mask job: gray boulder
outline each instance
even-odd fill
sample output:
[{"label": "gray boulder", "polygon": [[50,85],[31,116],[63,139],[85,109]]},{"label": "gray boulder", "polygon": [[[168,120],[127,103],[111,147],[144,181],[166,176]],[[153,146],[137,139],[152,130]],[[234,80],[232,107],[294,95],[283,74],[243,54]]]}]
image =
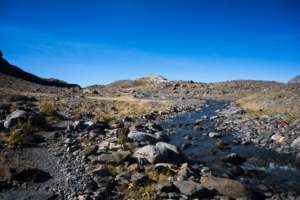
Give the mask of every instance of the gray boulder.
[{"label": "gray boulder", "polygon": [[164,192],[168,193],[172,191],[173,185],[173,184],[168,181],[160,181],[162,182],[157,182],[159,183],[155,184],[155,190],[160,192]]},{"label": "gray boulder", "polygon": [[294,149],[300,149],[300,137],[297,138],[292,142],[291,147]]},{"label": "gray boulder", "polygon": [[143,173],[136,172],[131,175],[131,179],[130,180],[133,185],[138,186],[145,186],[152,182],[150,178],[149,180],[149,177],[148,177]]},{"label": "gray boulder", "polygon": [[107,164],[118,165],[119,164],[130,157],[131,154],[130,151],[125,151],[121,152],[107,153],[102,154],[99,156],[92,156],[92,162],[97,163],[103,164]]},{"label": "gray boulder", "polygon": [[143,158],[147,159],[147,161],[153,164],[161,162],[164,163],[164,162],[168,162],[168,150],[167,148],[163,146],[158,146],[148,145],[139,149],[134,153],[133,157],[139,158],[137,159]]},{"label": "gray boulder", "polygon": [[162,141],[156,136],[148,133],[142,132],[130,132],[127,137],[131,140],[134,141],[141,142],[145,142],[149,141],[150,144],[155,144],[160,141]]},{"label": "gray boulder", "polygon": [[207,198],[209,199],[213,197],[213,194],[205,187],[199,183],[198,183],[191,181],[176,181],[173,183],[176,188],[177,189],[178,189],[181,194],[191,197],[198,198]]},{"label": "gray boulder", "polygon": [[168,150],[168,157],[170,161],[177,163],[184,163],[188,161],[188,159],[186,155],[182,152],[178,146],[163,142],[158,142],[156,145],[156,147],[166,147]]},{"label": "gray boulder", "polygon": [[57,195],[53,194],[55,193],[41,191],[35,190],[25,190],[18,193],[14,193],[7,196],[2,199],[5,200],[53,200],[57,198]]},{"label": "gray boulder", "polygon": [[88,147],[80,152],[79,153],[79,157],[81,157],[85,156],[86,157],[90,155],[95,154],[99,148],[99,146],[97,145],[93,145],[89,147]]},{"label": "gray boulder", "polygon": [[12,127],[20,121],[23,122],[29,122],[34,125],[40,126],[41,125],[45,125],[47,122],[45,117],[42,113],[38,112],[21,110],[17,110],[7,116],[6,120],[4,123],[4,127],[6,128],[10,128]]}]

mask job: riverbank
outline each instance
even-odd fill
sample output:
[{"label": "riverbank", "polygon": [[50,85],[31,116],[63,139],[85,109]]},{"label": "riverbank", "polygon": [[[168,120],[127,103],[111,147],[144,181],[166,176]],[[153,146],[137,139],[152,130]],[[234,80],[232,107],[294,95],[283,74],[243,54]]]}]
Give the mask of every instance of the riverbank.
[{"label": "riverbank", "polygon": [[[241,139],[237,130],[232,131],[229,127],[228,120],[232,123],[243,119],[244,109],[234,107],[230,101],[202,100],[183,100],[179,101],[188,101],[189,106],[175,106],[168,111],[153,111],[142,116],[138,121],[132,122],[130,118],[119,120],[113,120],[109,122],[84,120],[74,121],[66,116],[52,127],[56,130],[47,131],[43,134],[44,140],[34,146],[19,149],[1,148],[1,154],[6,153],[6,158],[16,158],[20,164],[34,166],[39,170],[39,180],[28,182],[22,180],[2,180],[1,184],[3,189],[3,194],[21,190],[29,191],[30,195],[37,194],[36,190],[59,199],[154,199],[207,198],[219,199],[228,197],[235,198],[242,194],[249,199],[261,199],[293,196],[297,198],[299,191],[289,188],[284,188],[281,184],[270,185],[264,182],[262,171],[266,174],[266,170],[258,170],[253,168],[273,168],[277,170],[286,166],[293,168],[295,167],[286,165],[286,160],[275,162],[267,161],[260,163],[262,159],[256,161],[255,157],[260,156],[261,150],[254,156],[245,156],[244,151],[256,151],[251,141],[244,143],[243,132]],[[225,155],[230,155],[238,149],[238,157],[233,155],[233,159],[248,160],[241,162],[226,160]],[[247,182],[243,175],[260,181],[258,185],[254,182],[246,184]],[[224,186],[232,189],[231,193],[224,192]],[[252,161],[263,165],[248,166]],[[180,144],[182,140],[176,139],[177,135],[184,139],[184,145]],[[197,150],[204,147],[208,152],[204,153]],[[275,155],[264,153],[262,157],[266,158],[270,155],[276,157]],[[163,125],[168,120],[172,127]],[[294,156],[295,150],[287,152]],[[221,186],[214,184],[222,180]],[[192,128],[191,132],[186,132],[188,128]],[[212,143],[209,148],[205,143]],[[224,134],[224,130],[231,131]],[[195,147],[198,153],[193,152]],[[216,134],[210,134],[212,130]],[[282,178],[286,179],[284,173]],[[182,133],[176,129],[181,129]],[[207,177],[217,177],[212,179]]]}]

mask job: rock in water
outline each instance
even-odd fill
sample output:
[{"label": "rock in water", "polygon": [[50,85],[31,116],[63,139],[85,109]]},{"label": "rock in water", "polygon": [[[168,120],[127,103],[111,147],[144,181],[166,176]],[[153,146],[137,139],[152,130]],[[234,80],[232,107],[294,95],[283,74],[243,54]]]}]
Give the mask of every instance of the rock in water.
[{"label": "rock in water", "polygon": [[220,194],[227,196],[234,199],[240,198],[244,198],[251,199],[252,195],[251,191],[245,187],[245,186],[240,183],[230,179],[224,178],[206,177],[202,177],[200,182],[204,187],[217,190]]}]

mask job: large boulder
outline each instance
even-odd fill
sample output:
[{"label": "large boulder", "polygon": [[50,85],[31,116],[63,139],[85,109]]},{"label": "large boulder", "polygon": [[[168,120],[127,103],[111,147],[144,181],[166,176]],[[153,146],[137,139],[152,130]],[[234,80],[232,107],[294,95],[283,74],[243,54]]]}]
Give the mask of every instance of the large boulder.
[{"label": "large boulder", "polygon": [[143,158],[147,159],[147,161],[153,164],[161,162],[161,163],[168,162],[168,150],[166,147],[162,146],[147,145],[139,149],[134,153],[133,157],[140,158],[138,159]]},{"label": "large boulder", "polygon": [[131,176],[130,182],[134,185],[137,186],[145,186],[152,182],[150,178],[145,175],[147,174],[136,172],[134,172]]},{"label": "large boulder", "polygon": [[156,136],[148,133],[142,132],[130,132],[127,136],[130,140],[140,142],[149,142],[151,144],[155,144],[160,141],[162,141]]},{"label": "large boulder", "polygon": [[243,184],[240,183],[230,179],[224,178],[206,177],[202,177],[201,179],[201,183],[203,186],[212,190],[217,190],[218,192],[219,193],[225,196],[227,196],[234,199],[239,198],[244,198],[251,199],[252,195],[251,190],[246,188]]},{"label": "large boulder", "polygon": [[156,147],[166,147],[168,150],[168,157],[170,161],[177,163],[184,163],[188,161],[188,159],[186,155],[182,152],[178,146],[163,142],[158,142],[156,145]]},{"label": "large boulder", "polygon": [[27,165],[15,164],[2,164],[4,165],[0,165],[0,176],[10,181],[13,180],[15,180],[20,181],[18,180],[25,181],[32,181],[37,175],[37,174],[41,171],[36,168]]},{"label": "large boulder", "polygon": [[25,190],[18,193],[14,193],[7,196],[2,199],[5,200],[52,200],[57,199],[57,195],[51,192],[40,191],[36,190]]},{"label": "large boulder", "polygon": [[7,116],[6,120],[4,123],[4,127],[6,128],[10,128],[17,124],[19,122],[29,122],[33,125],[39,126],[44,125],[47,123],[45,116],[42,113],[38,112],[22,110],[17,110]]},{"label": "large boulder", "polygon": [[299,170],[300,168],[300,151],[296,156],[295,161],[296,166]]},{"label": "large boulder", "polygon": [[294,149],[300,149],[300,137],[297,138],[292,142],[291,147]]},{"label": "large boulder", "polygon": [[130,151],[124,151],[120,152],[106,153],[99,155],[101,156],[90,156],[89,158],[91,157],[92,162],[97,163],[104,164],[108,164],[117,165],[124,161],[125,160],[127,160],[130,156],[131,155]]},{"label": "large boulder", "polygon": [[176,181],[173,183],[177,190],[179,190],[180,193],[187,196],[197,198],[207,198],[209,199],[213,197],[213,194],[205,187],[199,183],[198,183],[191,181],[185,181],[181,180],[183,181]]}]

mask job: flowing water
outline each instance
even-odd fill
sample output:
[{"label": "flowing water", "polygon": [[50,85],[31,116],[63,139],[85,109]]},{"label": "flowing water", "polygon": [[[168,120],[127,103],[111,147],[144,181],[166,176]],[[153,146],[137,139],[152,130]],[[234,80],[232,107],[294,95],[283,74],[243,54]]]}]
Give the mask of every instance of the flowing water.
[{"label": "flowing water", "polygon": [[[224,108],[225,103],[218,103],[214,102],[210,107],[206,107],[200,111],[196,111],[178,116],[170,121],[162,124],[165,129],[170,129],[175,130],[178,134],[170,136],[170,143],[181,147],[184,144],[189,144],[188,148],[183,149],[183,152],[190,157],[192,162],[205,165],[211,169],[214,175],[219,176],[228,173],[229,165],[220,161],[222,158],[232,153],[237,153],[242,157],[246,158],[248,160],[240,166],[245,170],[258,172],[262,176],[235,177],[237,180],[249,182],[252,186],[256,186],[262,184],[273,190],[285,191],[294,190],[300,192],[300,170],[296,169],[294,165],[294,158],[288,155],[282,155],[277,153],[276,151],[268,150],[251,145],[242,145],[238,143],[238,139],[233,136],[239,133],[235,132],[228,132],[214,131],[213,126],[212,128],[213,123],[209,118],[217,115],[216,110]],[[196,120],[201,118],[204,116],[208,117],[202,121],[200,125],[206,127],[206,130],[197,131],[193,130]],[[214,148],[216,143],[219,139],[229,144],[230,149],[220,150]],[[218,139],[210,138],[205,134],[212,132],[217,132],[222,134],[222,137]],[[190,141],[183,138],[187,135],[192,136]]]}]

